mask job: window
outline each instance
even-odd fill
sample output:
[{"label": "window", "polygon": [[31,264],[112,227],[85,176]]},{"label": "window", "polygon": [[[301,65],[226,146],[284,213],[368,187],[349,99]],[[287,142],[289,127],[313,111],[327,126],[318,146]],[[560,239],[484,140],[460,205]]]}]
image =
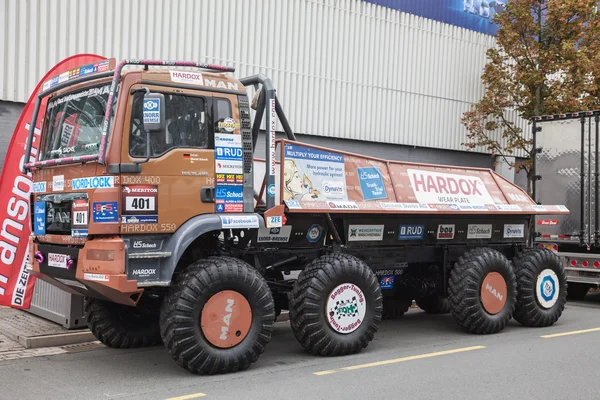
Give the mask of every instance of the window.
[{"label": "window", "polygon": [[232,129],[228,127],[231,125],[219,126],[230,121],[226,121],[227,118],[231,119],[232,117],[231,104],[229,100],[225,98],[213,98],[214,104],[215,113],[214,124],[214,131],[217,133],[229,133],[231,132],[225,128]]},{"label": "window", "polygon": [[[165,114],[166,122],[164,131],[150,133],[150,157],[157,157],[174,148],[181,147],[208,148],[208,130],[206,106],[206,98],[188,96],[176,94],[165,94]],[[134,96],[130,134],[130,156],[139,158],[146,157],[146,133],[143,126],[143,102],[144,92],[137,92]]]},{"label": "window", "polygon": [[48,123],[46,129],[43,150],[40,156],[40,160],[45,160],[88,155],[94,155],[98,153],[109,90],[109,85],[90,87],[55,98],[48,103],[47,110]]}]

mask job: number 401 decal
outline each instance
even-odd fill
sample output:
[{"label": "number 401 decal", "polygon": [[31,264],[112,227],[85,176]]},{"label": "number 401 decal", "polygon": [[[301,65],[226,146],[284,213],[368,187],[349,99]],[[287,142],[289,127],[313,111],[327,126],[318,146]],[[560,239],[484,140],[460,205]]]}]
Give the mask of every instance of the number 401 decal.
[{"label": "number 401 decal", "polygon": [[155,197],[126,197],[126,205],[125,209],[128,211],[155,211],[156,208],[155,203]]}]

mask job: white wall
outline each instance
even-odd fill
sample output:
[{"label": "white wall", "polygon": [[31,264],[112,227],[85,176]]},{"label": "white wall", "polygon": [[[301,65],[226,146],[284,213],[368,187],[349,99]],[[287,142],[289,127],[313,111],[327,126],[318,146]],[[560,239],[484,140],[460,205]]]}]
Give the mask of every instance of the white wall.
[{"label": "white wall", "polygon": [[272,77],[293,130],[305,134],[447,149],[464,150],[465,131],[460,123],[461,114],[484,94],[480,79],[485,61],[485,50],[494,44],[494,37],[355,0],[0,0],[0,19],[5,26],[0,31],[0,100],[25,102],[40,77],[59,60],[76,53],[89,52],[117,58],[153,58],[194,60],[234,65],[240,77],[262,72]]}]

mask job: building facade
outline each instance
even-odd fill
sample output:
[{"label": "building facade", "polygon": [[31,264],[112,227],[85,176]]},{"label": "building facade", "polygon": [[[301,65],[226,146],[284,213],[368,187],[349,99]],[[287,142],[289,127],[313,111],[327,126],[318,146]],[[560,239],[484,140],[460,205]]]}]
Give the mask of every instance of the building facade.
[{"label": "building facade", "polygon": [[[474,0],[437,0],[438,8],[424,8],[415,0],[156,0],[129,1],[109,0],[0,0],[5,26],[0,32],[0,164],[3,158],[21,109],[40,78],[57,62],[76,53],[96,53],[107,57],[193,60],[234,66],[239,77],[262,73],[271,77],[291,126],[301,139],[313,143],[389,159],[490,167],[495,160],[481,148],[466,153],[464,145],[466,131],[459,121],[463,112],[482,97],[484,89],[480,79],[486,61],[485,50],[494,45],[493,28],[489,16],[500,9],[500,3]],[[517,177],[516,182],[523,185],[524,177]],[[519,121],[525,129],[527,121]]]}]

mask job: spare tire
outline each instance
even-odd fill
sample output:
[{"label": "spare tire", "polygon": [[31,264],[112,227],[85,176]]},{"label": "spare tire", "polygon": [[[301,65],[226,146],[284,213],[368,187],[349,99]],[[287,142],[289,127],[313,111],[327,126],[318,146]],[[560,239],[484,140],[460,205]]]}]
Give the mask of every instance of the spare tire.
[{"label": "spare tire", "polygon": [[504,329],[511,317],[514,310],[517,296],[516,279],[510,263],[505,256],[496,250],[488,248],[470,250],[460,258],[451,271],[449,283],[449,301],[453,316],[462,328],[471,333],[484,334],[496,333]]},{"label": "spare tire", "polygon": [[292,329],[297,340],[310,354],[325,356],[337,356],[358,353],[373,339],[381,320],[382,306],[382,296],[378,280],[371,268],[361,260],[351,255],[336,252],[318,258],[309,263],[300,274],[290,295],[290,307],[289,314]]},{"label": "spare tire", "polygon": [[[161,341],[159,326],[158,310],[155,311],[146,309],[140,306],[135,307],[87,297],[85,299],[85,310],[88,327],[94,336],[102,343],[111,348],[133,348],[158,345]],[[142,295],[142,302],[145,295]]]},{"label": "spare tire", "polygon": [[559,259],[554,253],[546,249],[538,248],[532,248],[519,253],[513,261],[517,280],[517,286],[518,294],[516,306],[513,316],[522,325],[534,327],[544,327],[553,325],[560,317],[565,308],[567,289],[566,272]]}]

